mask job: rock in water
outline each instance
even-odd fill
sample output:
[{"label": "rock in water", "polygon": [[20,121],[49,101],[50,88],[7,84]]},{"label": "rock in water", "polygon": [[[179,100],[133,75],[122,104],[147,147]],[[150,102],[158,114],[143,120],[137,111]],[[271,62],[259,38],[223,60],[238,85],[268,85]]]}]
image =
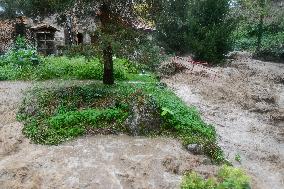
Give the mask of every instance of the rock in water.
[{"label": "rock in water", "polygon": [[189,144],[187,147],[188,150],[195,155],[202,155],[203,153],[203,149],[202,145],[196,144]]}]

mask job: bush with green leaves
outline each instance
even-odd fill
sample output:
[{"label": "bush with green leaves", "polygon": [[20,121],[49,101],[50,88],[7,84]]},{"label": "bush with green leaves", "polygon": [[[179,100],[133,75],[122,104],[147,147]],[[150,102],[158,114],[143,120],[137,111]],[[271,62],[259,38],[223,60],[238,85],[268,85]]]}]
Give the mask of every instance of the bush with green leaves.
[{"label": "bush with green leaves", "polygon": [[12,64],[12,65],[17,67],[30,66],[34,66],[38,65],[41,61],[41,57],[38,55],[37,51],[32,45],[28,44],[28,43],[25,38],[19,36],[19,37],[16,38],[13,48],[8,51],[1,59],[2,59],[0,66],[4,64]]},{"label": "bush with green leaves", "polygon": [[267,34],[263,36],[262,45],[260,49],[254,53],[254,57],[262,59],[269,61],[271,61],[284,62],[284,32],[278,32],[280,33],[268,34],[267,36]]},{"label": "bush with green leaves", "polygon": [[230,0],[190,0],[190,9],[188,19],[188,23],[189,27],[186,41],[187,40],[191,51],[194,55],[194,58],[198,60],[206,61],[213,64],[217,64],[221,62],[225,59],[226,54],[232,49],[232,40],[231,35],[234,30],[235,26],[235,20],[229,16],[230,10]]},{"label": "bush with green leaves", "polygon": [[230,0],[192,0],[184,1],[180,0],[176,1],[168,1],[164,0],[161,4],[162,5],[160,13],[156,19],[157,25],[157,37],[163,46],[164,45],[168,51],[180,54],[184,54],[189,53],[193,54],[196,60],[206,61],[212,64],[217,64],[221,62],[225,59],[225,55],[232,49],[232,33],[235,27],[235,20],[230,15]]},{"label": "bush with green leaves", "polygon": [[[254,32],[253,32],[255,29],[250,32],[252,26],[240,26],[238,30],[234,32],[234,39],[235,37],[234,45],[234,49],[240,51],[244,50],[253,52],[255,58],[260,58],[266,60],[283,62],[284,60],[284,32],[265,32],[262,37],[262,41],[260,49],[257,50],[257,39]],[[255,27],[253,28],[256,28],[256,24]]]},{"label": "bush with green leaves", "polygon": [[219,171],[216,177],[210,178],[206,180],[204,179],[196,173],[190,173],[185,175],[183,179],[183,181],[181,185],[181,189],[250,189],[250,180],[249,178],[243,170],[236,168],[235,168],[228,166],[223,166]]},{"label": "bush with green leaves", "polygon": [[107,86],[97,82],[87,85],[80,85],[50,88],[46,89],[38,88],[31,91],[24,100],[19,112],[19,118],[25,122],[24,134],[37,143],[44,144],[58,144],[64,141],[89,133],[117,133],[121,132],[129,134],[133,134],[126,121],[136,112],[134,106],[145,106],[149,104],[152,112],[155,112],[150,115],[159,120],[158,124],[155,129],[151,130],[152,127],[145,125],[145,129],[139,129],[141,135],[149,134],[173,136],[179,139],[186,145],[193,143],[203,144],[206,153],[217,163],[224,162],[224,157],[222,152],[216,142],[216,132],[213,126],[206,124],[201,118],[198,112],[192,107],[188,107],[172,92],[157,83],[118,83],[112,86]]},{"label": "bush with green leaves", "polygon": [[187,40],[187,35],[189,25],[187,23],[189,11],[189,0],[184,1],[184,0],[169,1],[167,0],[161,0],[159,3],[159,9],[158,14],[156,17],[156,26],[157,30],[156,35],[157,38],[160,42],[162,46],[164,46],[167,51],[171,53],[185,53],[189,51],[189,44]]},{"label": "bush with green leaves", "polygon": [[240,1],[234,8],[233,14],[238,17],[239,22],[237,28],[234,32],[233,39],[234,37],[234,50],[245,50],[253,52],[255,58],[260,58],[266,60],[277,61],[284,62],[284,46],[283,48],[284,40],[284,7],[278,5],[281,2],[271,1]]}]

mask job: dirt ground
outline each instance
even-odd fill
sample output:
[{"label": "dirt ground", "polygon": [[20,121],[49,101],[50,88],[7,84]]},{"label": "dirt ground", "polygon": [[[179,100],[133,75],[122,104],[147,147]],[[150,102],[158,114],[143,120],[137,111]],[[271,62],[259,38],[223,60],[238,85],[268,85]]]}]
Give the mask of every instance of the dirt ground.
[{"label": "dirt ground", "polygon": [[174,90],[176,94],[182,98],[187,104],[195,106],[201,113],[204,119],[215,126],[220,138],[219,143],[229,160],[236,166],[244,168],[251,176],[253,180],[253,188],[260,189],[284,189],[284,64],[280,64],[255,60],[245,53],[240,53],[235,55],[234,59],[230,64],[223,67],[217,67],[208,69],[197,67],[192,70],[187,70],[170,77],[164,78],[163,81]]},{"label": "dirt ground", "polygon": [[0,82],[0,189],[52,189],[117,189],[121,188],[126,189],[167,189],[179,188],[181,181],[184,172],[194,170],[206,176],[209,176],[216,173],[217,167],[211,165],[210,160],[203,156],[194,156],[184,149],[178,141],[171,139],[157,138],[130,137],[125,135],[117,136],[88,136],[57,146],[44,146],[32,144],[22,135],[21,130],[23,125],[16,121],[16,113],[23,96],[23,91],[31,87],[33,84],[25,82]]}]

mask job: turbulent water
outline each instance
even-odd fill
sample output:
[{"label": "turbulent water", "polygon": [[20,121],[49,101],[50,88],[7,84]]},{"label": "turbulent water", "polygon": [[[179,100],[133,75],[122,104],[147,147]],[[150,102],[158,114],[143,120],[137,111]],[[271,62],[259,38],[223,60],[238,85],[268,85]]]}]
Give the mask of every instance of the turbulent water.
[{"label": "turbulent water", "polygon": [[53,188],[68,189],[72,188],[97,189],[117,189],[121,188],[126,189],[167,189],[179,188],[181,181],[184,172],[194,170],[206,176],[214,174],[217,168],[211,165],[207,158],[202,156],[195,156],[186,151],[178,141],[172,139],[162,138],[154,138],[132,137],[123,135],[117,136],[89,136],[74,140],[58,146],[45,146],[32,144],[21,134],[22,124],[16,121],[16,113],[23,95],[23,91],[31,87],[33,84],[21,82],[0,82],[0,189],[20,188],[22,189],[41,188],[45,189]]},{"label": "turbulent water", "polygon": [[[284,64],[279,64],[254,60],[245,56],[240,56],[226,67],[220,67],[212,68],[213,73],[218,73],[218,79],[212,80],[211,73],[206,70],[198,69],[190,71],[186,71],[164,80],[188,105],[196,106],[200,111],[204,119],[215,126],[220,137],[219,144],[223,149],[228,159],[236,166],[243,167],[252,176],[253,182],[253,188],[260,189],[280,189],[284,188],[284,108],[283,104],[284,94]],[[236,157],[240,157],[240,162],[236,161]]]}]

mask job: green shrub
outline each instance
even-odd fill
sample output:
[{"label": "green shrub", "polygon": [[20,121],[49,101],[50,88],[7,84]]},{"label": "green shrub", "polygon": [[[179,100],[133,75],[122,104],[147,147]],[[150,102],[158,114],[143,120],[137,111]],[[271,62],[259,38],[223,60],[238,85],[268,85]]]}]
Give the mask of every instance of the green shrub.
[{"label": "green shrub", "polygon": [[[41,60],[41,58],[37,53],[36,49],[29,44],[27,42],[25,39],[26,38],[18,37],[17,38],[14,45],[12,49],[7,52],[2,58],[2,64],[11,64],[19,67],[28,66],[34,66],[39,64]],[[1,63],[0,65],[1,67]]]},{"label": "green shrub", "polygon": [[161,10],[158,13],[156,24],[157,22],[157,31],[156,35],[161,44],[165,47],[168,52],[175,53],[185,53],[189,51],[189,44],[187,40],[188,30],[189,25],[187,23],[190,5],[189,7],[189,0],[186,1],[182,0],[169,1],[167,0],[162,0],[158,2]]},{"label": "green shrub", "polygon": [[227,166],[223,166],[219,171],[217,177],[215,178],[210,178],[206,180],[201,177],[195,173],[191,173],[184,176],[183,181],[181,187],[183,189],[250,189],[250,181],[249,177],[245,174],[245,172],[237,168],[235,168]]},{"label": "green shrub", "polygon": [[253,52],[255,58],[258,58],[270,61],[276,61],[283,62],[284,60],[284,45],[283,47],[284,41],[284,35],[283,31],[278,33],[268,33],[263,35],[261,48],[257,51],[256,52],[257,46],[257,40],[255,36],[250,36],[246,34],[242,35],[239,35],[236,39],[234,43],[234,46],[235,50],[245,50]]},{"label": "green shrub", "polygon": [[87,110],[75,111],[70,111],[58,114],[47,119],[40,125],[32,120],[29,125],[27,125],[23,131],[28,137],[32,138],[35,142],[39,143],[50,144],[57,144],[76,137],[80,136],[93,130],[107,128],[111,127],[114,122],[121,123],[117,120],[124,120],[127,114],[120,109],[85,109]]},{"label": "green shrub", "polygon": [[254,55],[256,58],[260,58],[269,61],[275,61],[284,62],[284,32],[278,32],[280,33],[276,33],[267,35],[267,34],[263,36],[262,46],[259,50],[254,53]]},{"label": "green shrub", "polygon": [[15,79],[22,80],[26,80],[32,77],[34,71],[34,67],[29,65],[28,65],[21,67],[20,67],[16,65],[10,64],[5,64],[7,65],[0,66],[0,80],[17,80]]},{"label": "green shrub", "polygon": [[16,73],[17,73],[19,72],[14,70],[18,68],[14,68],[14,66],[10,65],[3,65],[1,66],[0,67],[0,80],[7,80],[16,78]]},{"label": "green shrub", "polygon": [[[102,80],[103,76],[103,65],[99,59],[92,56],[79,56],[80,52],[77,56],[71,58],[66,56],[57,57],[53,56],[45,57],[45,58],[38,56],[36,50],[29,45],[27,43],[23,38],[17,38],[14,48],[4,55],[0,57],[0,80],[33,80],[64,79],[97,80]],[[120,81],[125,80],[139,80],[154,81],[157,79],[149,77],[146,75],[138,75],[141,71],[142,67],[137,64],[121,58],[114,58],[114,75],[115,79]]]},{"label": "green shrub", "polygon": [[230,0],[192,0],[190,4],[190,13],[188,17],[188,21],[189,27],[187,38],[191,52],[194,54],[195,59],[210,62],[208,63],[216,64],[221,62],[225,59],[225,55],[232,49],[231,35],[234,29],[235,25],[235,21],[229,17],[230,7]]},{"label": "green shrub", "polygon": [[102,78],[103,71],[103,67],[99,60],[97,59],[92,59],[92,60],[88,62],[82,57],[75,58],[59,57],[47,57],[44,61],[39,67],[35,73],[34,77],[37,79],[44,80],[56,78],[62,78],[66,79],[70,78],[79,79],[92,79],[101,80]]}]

